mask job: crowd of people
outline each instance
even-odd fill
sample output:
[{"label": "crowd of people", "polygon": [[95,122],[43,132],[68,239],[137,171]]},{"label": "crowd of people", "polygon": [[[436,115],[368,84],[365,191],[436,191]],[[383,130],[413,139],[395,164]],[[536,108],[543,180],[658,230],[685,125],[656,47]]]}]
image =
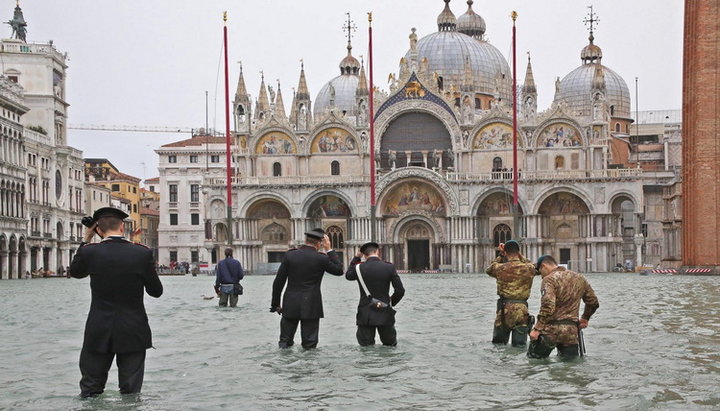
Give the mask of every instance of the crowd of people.
[{"label": "crowd of people", "polygon": [[[146,350],[152,346],[152,337],[143,301],[143,293],[158,298],[163,292],[151,249],[125,239],[122,221],[128,215],[116,208],[106,207],[96,211],[70,267],[71,276],[77,278],[91,277],[92,300],[80,357],[81,397],[92,397],[103,393],[113,358],[117,358],[120,392],[124,394],[139,393],[142,386]],[[278,345],[281,349],[292,348],[299,325],[302,348],[312,349],[318,346],[320,319],[324,316],[321,285],[325,272],[358,283],[359,296],[356,314],[356,339],[360,346],[373,346],[377,335],[384,346],[398,345],[395,323],[396,307],[406,292],[393,264],[381,259],[379,243],[364,243],[345,270],[326,233],[318,228],[305,233],[305,244],[286,252],[273,282],[270,311],[281,315]],[[498,299],[492,339],[493,344],[511,344],[518,347],[525,346],[530,338],[527,354],[529,358],[545,358],[556,348],[561,359],[572,359],[584,353],[582,332],[599,306],[598,299],[585,277],[559,266],[551,255],[543,255],[534,264],[522,255],[517,241],[511,240],[499,246],[499,255],[487,269],[486,273],[496,279]],[[241,263],[233,257],[233,248],[226,248],[224,259],[217,264],[215,287],[221,305],[235,307],[243,290],[240,281],[244,275]],[[538,274],[542,276],[540,310],[536,318],[529,314],[527,303],[534,278]],[[103,239],[97,243],[89,243],[96,234]],[[579,317],[580,300],[585,304],[584,313]]]}]

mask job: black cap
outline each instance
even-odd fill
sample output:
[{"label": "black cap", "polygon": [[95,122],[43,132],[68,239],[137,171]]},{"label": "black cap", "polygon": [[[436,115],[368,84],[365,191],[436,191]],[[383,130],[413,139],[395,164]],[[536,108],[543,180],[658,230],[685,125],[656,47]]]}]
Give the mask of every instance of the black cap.
[{"label": "black cap", "polygon": [[112,207],[104,207],[95,211],[93,215],[93,220],[97,221],[99,219],[103,217],[114,217],[118,218],[122,220],[129,217],[129,215],[123,211],[119,209]]},{"label": "black cap", "polygon": [[367,242],[360,247],[360,252],[367,255],[367,249],[371,247],[373,247],[377,249],[379,249],[379,244],[374,242]]},{"label": "black cap", "polygon": [[313,230],[305,232],[305,236],[321,240],[324,239],[325,233],[324,229],[318,228],[313,229]]}]

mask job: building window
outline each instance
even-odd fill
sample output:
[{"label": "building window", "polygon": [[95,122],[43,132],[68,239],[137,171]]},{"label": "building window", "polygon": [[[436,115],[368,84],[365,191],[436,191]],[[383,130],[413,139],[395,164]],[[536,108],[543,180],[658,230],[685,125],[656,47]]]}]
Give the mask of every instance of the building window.
[{"label": "building window", "polygon": [[191,216],[191,225],[199,225],[200,223],[199,213],[192,213]]},{"label": "building window", "polygon": [[135,195],[137,192],[137,187],[133,187],[132,190]]},{"label": "building window", "polygon": [[190,189],[190,201],[193,202],[199,202],[199,184],[191,184]]},{"label": "building window", "polygon": [[502,160],[503,159],[499,157],[495,157],[493,160],[493,171],[499,171],[501,170],[503,165]]},{"label": "building window", "polygon": [[111,191],[115,192],[119,192],[120,190],[120,185],[118,184],[112,184],[111,187]]},{"label": "building window", "polygon": [[137,213],[138,212],[137,209],[137,204],[134,204],[132,205],[133,213]]},{"label": "building window", "polygon": [[564,157],[562,156],[557,156],[555,159],[555,169],[563,169],[565,168],[564,161]]},{"label": "building window", "polygon": [[177,259],[177,251],[170,251],[169,254],[169,258],[171,262],[175,261],[176,263]]},{"label": "building window", "polygon": [[340,175],[340,165],[338,161],[333,161],[331,164],[331,175]]},{"label": "building window", "polygon": [[615,126],[615,130],[616,132],[620,132],[621,130],[621,128],[620,123],[616,123]]},{"label": "building window", "polygon": [[214,163],[219,163],[220,161],[220,156],[218,155],[212,155],[211,158],[211,162]]},{"label": "building window", "polygon": [[197,163],[198,161],[198,156],[196,155],[190,155],[189,157],[190,163]]},{"label": "building window", "polygon": [[175,155],[169,155],[168,158],[168,162],[171,163],[176,163],[177,161],[177,156]]},{"label": "building window", "polygon": [[174,213],[170,213],[169,215],[170,219],[170,225],[178,225],[178,214]]},{"label": "building window", "polygon": [[614,116],[614,110],[615,112],[614,105],[611,105],[610,108],[610,115],[613,116]]},{"label": "building window", "polygon": [[279,162],[275,162],[273,165],[273,176],[281,176],[282,174],[282,167],[280,163]]},{"label": "building window", "polygon": [[199,251],[195,250],[191,250],[191,261],[192,263],[196,263],[199,262]]},{"label": "building window", "polygon": [[177,184],[170,184],[169,187],[169,201],[172,202],[177,202],[178,200],[178,188]]}]

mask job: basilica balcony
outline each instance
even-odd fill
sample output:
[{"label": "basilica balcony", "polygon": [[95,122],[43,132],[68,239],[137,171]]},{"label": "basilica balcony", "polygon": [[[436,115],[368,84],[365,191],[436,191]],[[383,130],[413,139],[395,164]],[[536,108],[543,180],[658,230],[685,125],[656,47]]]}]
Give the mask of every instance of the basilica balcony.
[{"label": "basilica balcony", "polygon": [[[549,170],[529,171],[519,170],[518,175],[519,181],[524,182],[544,181],[591,180],[637,179],[642,175],[642,169],[631,168],[629,169],[611,169],[589,170]],[[477,173],[447,172],[446,176],[448,181],[481,183],[496,184],[499,182],[511,182],[513,178],[513,171],[501,171],[499,172]]]},{"label": "basilica balcony", "polygon": [[[232,177],[231,182],[233,186],[326,186],[341,185],[366,184],[370,181],[369,176],[355,175],[351,176],[345,175],[340,176],[263,176],[241,177]],[[227,179],[222,177],[208,178],[205,184],[208,186],[225,186]]]}]

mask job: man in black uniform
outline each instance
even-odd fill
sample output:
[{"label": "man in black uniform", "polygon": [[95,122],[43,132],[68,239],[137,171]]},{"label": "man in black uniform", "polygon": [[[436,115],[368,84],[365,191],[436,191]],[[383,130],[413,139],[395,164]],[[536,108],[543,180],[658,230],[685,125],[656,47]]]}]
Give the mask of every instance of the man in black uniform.
[{"label": "man in black uniform", "polygon": [[[81,397],[91,397],[103,393],[113,358],[117,356],[119,387],[122,394],[139,393],[142,387],[146,349],[152,346],[151,333],[143,301],[143,290],[153,297],[161,297],[163,288],[155,269],[152,251],[143,245],[132,243],[125,239],[123,219],[129,216],[122,211],[111,207],[103,207],[94,212],[92,225],[86,229],[85,236],[73,259],[70,269],[72,277],[83,278],[89,275],[92,295],[92,301],[85,328],[84,340],[79,363],[82,376],[80,383]],[[96,232],[102,239],[100,243],[89,244]]]},{"label": "man in black uniform", "polygon": [[[323,311],[321,291],[321,283],[325,272],[338,276],[343,275],[343,268],[336,252],[332,250],[329,238],[322,229],[315,229],[305,233],[306,239],[305,244],[299,248],[289,250],[285,255],[274,279],[271,306],[270,311],[281,313],[279,348],[288,348],[294,344],[293,340],[299,321],[301,325],[302,346],[306,349],[315,348],[318,342],[319,324],[319,319],[323,317]],[[280,297],[287,281],[287,285],[281,306]],[[317,252],[324,249],[324,253]]]},{"label": "man in black uniform", "polygon": [[[405,290],[393,264],[383,261],[379,257],[379,245],[373,242],[369,242],[361,246],[360,251],[353,259],[345,275],[346,279],[350,281],[358,281],[360,290],[360,298],[356,318],[357,329],[356,336],[358,343],[362,346],[374,345],[376,329],[383,345],[393,346],[397,345],[395,322],[395,312],[393,308],[404,296]],[[389,295],[389,287],[391,283],[394,291],[392,296]],[[361,258],[364,254],[366,261],[361,264]],[[358,269],[362,278],[362,282],[358,276]]]}]

